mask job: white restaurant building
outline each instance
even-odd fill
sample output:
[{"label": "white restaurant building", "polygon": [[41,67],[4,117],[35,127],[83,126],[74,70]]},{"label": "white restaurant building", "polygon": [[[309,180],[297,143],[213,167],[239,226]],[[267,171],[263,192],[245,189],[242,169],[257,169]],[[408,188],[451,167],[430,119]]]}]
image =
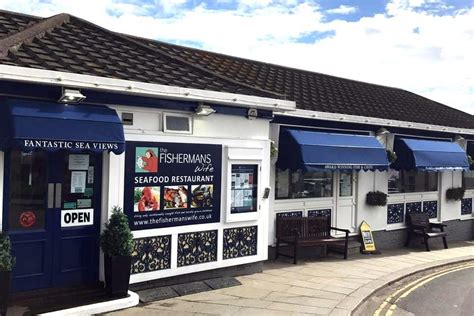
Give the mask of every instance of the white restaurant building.
[{"label": "white restaurant building", "polygon": [[[10,234],[18,263],[13,274],[13,290],[20,291],[81,285],[103,280],[98,239],[112,207],[120,206],[129,217],[135,241],[131,280],[132,284],[166,284],[259,271],[275,241],[275,220],[277,216],[330,216],[333,226],[348,229],[357,237],[359,224],[364,220],[371,224],[379,248],[402,247],[405,237],[405,213],[427,212],[432,220],[448,224],[448,241],[473,239],[474,172],[470,170],[468,155],[474,156],[474,121],[473,116],[403,90],[212,53],[115,33],[73,16],[63,14],[44,19],[0,10],[0,230]],[[388,206],[368,206],[365,201],[367,193],[378,190],[388,194]],[[446,200],[446,189],[464,186],[467,192],[461,201]],[[397,152],[398,159],[391,165],[385,151]]]}]

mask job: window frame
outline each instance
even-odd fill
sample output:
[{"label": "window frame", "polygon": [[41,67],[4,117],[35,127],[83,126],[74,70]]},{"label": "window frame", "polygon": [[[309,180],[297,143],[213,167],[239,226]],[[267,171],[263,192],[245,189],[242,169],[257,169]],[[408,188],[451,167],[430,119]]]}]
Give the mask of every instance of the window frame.
[{"label": "window frame", "polygon": [[[238,159],[228,159],[227,164],[227,169],[226,173],[227,177],[227,184],[225,192],[226,196],[226,222],[230,223],[237,222],[257,220],[260,216],[261,205],[263,200],[262,195],[262,161],[253,159],[246,160]],[[257,194],[256,198],[257,200],[256,211],[237,213],[232,213],[231,202],[232,204],[232,165],[244,165],[257,166],[257,186],[256,190]]]},{"label": "window frame", "polygon": [[[403,180],[397,180],[402,182],[401,191],[402,192],[391,192],[390,190],[389,181],[389,177],[387,176],[387,184],[388,194],[391,195],[401,195],[414,194],[431,193],[438,192],[440,188],[440,172],[437,171],[433,172],[436,176],[436,189],[434,190],[426,190],[427,183],[428,182],[424,181],[424,189],[420,191],[406,191],[408,190],[403,191]],[[412,170],[396,170],[400,172],[399,177],[399,179],[401,179],[407,176],[407,173],[411,171]],[[431,173],[431,172],[427,171],[419,170],[414,171],[416,172]],[[388,172],[387,170],[387,175],[388,175],[389,170]]]},{"label": "window frame", "polygon": [[469,188],[466,187],[466,183],[465,178],[466,173],[472,173],[472,177],[468,177],[471,178],[472,178],[474,182],[474,170],[469,170],[467,171],[463,171],[462,174],[462,187],[467,191],[473,191],[474,193],[474,186]]},{"label": "window frame", "polygon": [[[183,134],[193,134],[193,119],[192,115],[183,113],[169,112],[163,112],[162,117],[163,131],[164,133]],[[176,117],[187,118],[188,120],[189,126],[189,130],[183,131],[168,129],[167,124],[167,118],[169,117]]]},{"label": "window frame", "polygon": [[[288,197],[277,197],[277,185],[276,187],[277,180],[277,175],[280,169],[275,168],[275,191],[274,195],[275,201],[288,200],[296,200],[319,199],[334,199],[336,192],[336,185],[335,172],[331,170],[325,171],[316,171],[323,173],[329,173],[331,180],[331,196],[324,196],[316,197],[312,196],[306,197],[291,197],[291,178],[295,172],[298,172],[299,170],[295,171],[287,170],[281,170],[282,172],[289,171],[289,180]],[[301,176],[304,184],[304,179],[305,172],[301,170]],[[312,172],[307,172],[310,173]]]}]

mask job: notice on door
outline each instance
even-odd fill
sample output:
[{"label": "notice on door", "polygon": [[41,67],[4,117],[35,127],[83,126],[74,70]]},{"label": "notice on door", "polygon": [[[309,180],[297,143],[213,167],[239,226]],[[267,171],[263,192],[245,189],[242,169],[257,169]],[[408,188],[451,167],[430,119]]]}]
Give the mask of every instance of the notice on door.
[{"label": "notice on door", "polygon": [[85,192],[86,184],[86,172],[80,171],[75,171],[71,172],[71,193],[83,193]]},{"label": "notice on door", "polygon": [[71,170],[88,170],[89,164],[89,155],[84,155],[70,154],[69,157],[68,169]]},{"label": "notice on door", "polygon": [[93,225],[93,217],[94,209],[82,209],[80,210],[62,210],[61,215],[61,227],[71,227],[84,226]]}]

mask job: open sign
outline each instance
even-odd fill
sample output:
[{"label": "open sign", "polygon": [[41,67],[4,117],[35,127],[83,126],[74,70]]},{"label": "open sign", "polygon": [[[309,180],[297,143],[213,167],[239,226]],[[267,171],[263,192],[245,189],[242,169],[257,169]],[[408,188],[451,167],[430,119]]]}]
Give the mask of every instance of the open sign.
[{"label": "open sign", "polygon": [[82,226],[93,225],[93,209],[78,209],[74,210],[62,210],[61,215],[61,227],[71,227]]}]

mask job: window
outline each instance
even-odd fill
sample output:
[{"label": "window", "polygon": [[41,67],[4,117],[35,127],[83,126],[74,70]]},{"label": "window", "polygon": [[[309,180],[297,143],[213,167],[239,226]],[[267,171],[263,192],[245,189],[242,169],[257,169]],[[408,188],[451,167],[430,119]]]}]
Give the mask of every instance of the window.
[{"label": "window", "polygon": [[125,113],[125,112],[121,114],[122,118],[122,121],[123,125],[133,125],[133,113]]},{"label": "window", "polygon": [[438,172],[413,171],[409,171],[403,170],[399,171],[390,169],[388,173],[388,193],[404,193],[421,192],[438,191]]},{"label": "window", "polygon": [[35,152],[27,153],[14,150],[11,154],[10,193],[9,230],[25,230],[44,229],[46,220],[46,200],[48,187],[47,168],[47,154],[44,152]]},{"label": "window", "polygon": [[232,165],[231,186],[231,214],[252,212],[256,212],[258,202],[257,198],[258,190],[258,165],[248,165]]},{"label": "window", "polygon": [[305,172],[301,170],[294,171],[277,169],[276,180],[276,198],[279,199],[308,198],[332,197],[333,193],[333,176],[332,172]]},{"label": "window", "polygon": [[[94,193],[95,173],[96,157],[95,155],[81,154],[82,155],[74,154],[66,155],[64,173],[64,180],[62,190],[62,206],[63,210],[70,209],[75,209],[94,208]],[[74,159],[83,163],[79,164],[73,164]]]},{"label": "window", "polygon": [[472,171],[467,171],[463,172],[463,181],[462,186],[467,190],[474,190],[474,170],[470,170]]},{"label": "window", "polygon": [[164,113],[163,118],[164,116],[164,132],[191,134],[192,132],[192,123],[191,116],[183,114],[171,113]]},{"label": "window", "polygon": [[352,181],[353,177],[352,172],[342,172],[340,173],[339,186],[339,196],[342,197],[352,196]]}]

